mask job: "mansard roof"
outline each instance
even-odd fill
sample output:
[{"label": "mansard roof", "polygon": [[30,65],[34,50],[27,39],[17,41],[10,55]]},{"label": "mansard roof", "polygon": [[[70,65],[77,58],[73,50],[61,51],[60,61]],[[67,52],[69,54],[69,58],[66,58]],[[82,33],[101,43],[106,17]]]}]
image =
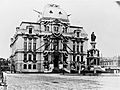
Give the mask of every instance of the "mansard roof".
[{"label": "mansard roof", "polygon": [[63,21],[69,22],[67,13],[62,9],[61,9],[59,5],[53,4],[50,4],[46,5],[42,14],[42,18],[45,19],[49,19],[47,20],[52,19],[59,19]]}]

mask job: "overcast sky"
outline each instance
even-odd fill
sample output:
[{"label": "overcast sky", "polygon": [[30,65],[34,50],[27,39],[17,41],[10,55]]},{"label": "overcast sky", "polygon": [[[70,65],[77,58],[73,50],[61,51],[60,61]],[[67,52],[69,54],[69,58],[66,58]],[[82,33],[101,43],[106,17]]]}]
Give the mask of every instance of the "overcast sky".
[{"label": "overcast sky", "polygon": [[101,52],[103,56],[108,57],[116,56],[120,55],[120,6],[117,5],[115,1],[116,0],[0,0],[0,44],[0,57],[7,58],[10,56],[10,46],[9,48],[10,42],[10,38],[14,35],[15,31],[15,28],[20,25],[21,21],[32,21],[36,22],[37,18],[38,20],[38,14],[32,10],[34,9],[40,11],[42,11],[45,5],[54,3],[60,5],[60,6],[67,14],[71,14],[71,16],[69,18],[72,26],[73,25],[78,25],[84,27],[85,30],[89,36],[88,36],[90,39],[90,34],[94,31],[97,37],[97,47]]}]

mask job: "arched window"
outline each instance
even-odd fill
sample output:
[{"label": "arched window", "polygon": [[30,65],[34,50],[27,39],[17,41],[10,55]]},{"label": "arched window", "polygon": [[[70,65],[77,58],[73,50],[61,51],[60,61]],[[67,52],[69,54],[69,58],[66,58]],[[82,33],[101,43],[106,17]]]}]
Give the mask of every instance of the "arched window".
[{"label": "arched window", "polygon": [[36,54],[33,54],[33,60],[36,60]]},{"label": "arched window", "polygon": [[28,69],[31,69],[31,64],[29,64],[28,67]]},{"label": "arched window", "polygon": [[23,67],[25,69],[27,69],[27,65],[25,63]]},{"label": "arched window", "polygon": [[33,42],[33,49],[35,52],[36,48],[36,39],[34,39]]},{"label": "arched window", "polygon": [[32,44],[32,39],[30,37],[28,45],[28,48],[31,52]]},{"label": "arched window", "polygon": [[33,68],[34,69],[36,69],[36,65],[34,63]]},{"label": "arched window", "polygon": [[27,65],[25,63],[23,67],[25,69],[27,69]]},{"label": "arched window", "polygon": [[77,32],[77,36],[78,38],[80,34],[78,33],[80,32]]}]

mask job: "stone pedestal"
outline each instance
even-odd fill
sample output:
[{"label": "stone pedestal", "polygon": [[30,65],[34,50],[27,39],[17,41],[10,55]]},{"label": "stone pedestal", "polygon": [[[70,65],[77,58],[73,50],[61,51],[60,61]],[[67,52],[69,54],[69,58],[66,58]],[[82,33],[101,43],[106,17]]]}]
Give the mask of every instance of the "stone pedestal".
[{"label": "stone pedestal", "polygon": [[96,42],[95,41],[91,41],[90,43],[92,47],[92,49],[97,47],[94,46],[96,46]]},{"label": "stone pedestal", "polygon": [[[89,70],[95,67],[95,66],[99,66],[100,62],[99,50],[97,49],[96,48],[96,41],[95,43],[96,35],[95,37],[94,33],[92,33],[91,38],[91,43],[90,41],[91,47],[92,48],[87,51],[87,66]],[[96,71],[93,72],[96,73]]]}]

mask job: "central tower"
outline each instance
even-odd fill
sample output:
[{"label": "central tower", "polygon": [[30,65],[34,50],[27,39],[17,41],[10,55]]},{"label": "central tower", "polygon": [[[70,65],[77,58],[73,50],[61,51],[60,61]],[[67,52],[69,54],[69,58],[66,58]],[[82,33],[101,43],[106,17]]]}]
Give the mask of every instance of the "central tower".
[{"label": "central tower", "polygon": [[[49,67],[50,64],[53,64],[53,72],[59,72],[60,70],[63,66],[63,64],[63,63],[67,65],[67,56],[68,58],[67,48],[66,43],[67,45],[67,37],[64,35],[62,34],[67,34],[69,25],[70,25],[69,23],[68,16],[65,11],[61,9],[59,5],[53,4],[49,4],[47,5],[46,5],[43,11],[42,16],[42,17],[39,22],[43,24],[44,25],[44,29],[47,33],[46,34],[47,38],[48,36],[47,40],[49,37],[49,41],[46,42],[50,42],[51,40],[51,44],[49,44],[49,50],[45,50],[45,52],[49,52],[49,55],[48,56],[44,56],[44,61],[46,62],[45,66],[48,67]],[[50,61],[46,59],[48,57],[50,56],[52,57]],[[61,65],[62,67],[60,67],[60,65],[61,63],[62,65]],[[47,35],[49,34],[51,33],[51,35]]]}]

